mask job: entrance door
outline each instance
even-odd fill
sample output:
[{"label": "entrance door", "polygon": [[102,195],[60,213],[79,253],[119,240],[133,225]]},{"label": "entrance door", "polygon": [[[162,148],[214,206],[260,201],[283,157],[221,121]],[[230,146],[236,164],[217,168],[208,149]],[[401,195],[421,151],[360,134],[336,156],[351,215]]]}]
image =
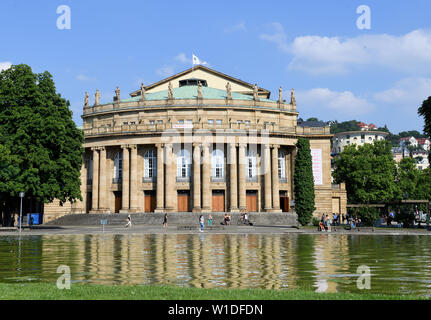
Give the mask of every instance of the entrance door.
[{"label": "entrance door", "polygon": [[286,191],[280,191],[280,208],[282,211],[283,212],[289,212],[290,210],[289,203],[290,205],[289,198]]},{"label": "entrance door", "polygon": [[178,193],[178,211],[181,212],[189,212],[190,192],[189,190],[179,190]]},{"label": "entrance door", "polygon": [[250,212],[257,212],[257,201],[258,203],[257,191],[255,190],[247,190],[246,193],[246,203],[247,211]]},{"label": "entrance door", "polygon": [[212,211],[217,212],[224,212],[225,210],[225,197],[224,190],[213,190],[212,193]]},{"label": "entrance door", "polygon": [[153,191],[145,191],[144,197],[145,199],[145,212],[154,212],[156,204],[156,199],[155,192]]},{"label": "entrance door", "polygon": [[120,209],[121,209],[122,201],[122,193],[120,191],[116,191],[114,192],[115,202],[115,213],[119,213]]}]

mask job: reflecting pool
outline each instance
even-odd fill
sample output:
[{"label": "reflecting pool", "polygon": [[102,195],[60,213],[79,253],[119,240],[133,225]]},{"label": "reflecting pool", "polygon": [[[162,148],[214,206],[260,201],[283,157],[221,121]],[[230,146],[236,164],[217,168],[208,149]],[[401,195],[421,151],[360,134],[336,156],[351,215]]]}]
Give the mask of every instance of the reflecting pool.
[{"label": "reflecting pool", "polygon": [[371,293],[408,294],[431,296],[431,236],[385,236],[326,234],[309,235],[299,234],[236,234],[134,234],[122,235],[101,234],[97,235],[68,235],[14,236],[0,237],[0,282],[57,282],[57,267],[65,264],[71,268],[72,283],[81,282],[101,284],[166,284],[190,287],[260,288],[277,289],[310,288],[314,290],[330,292],[357,292],[358,266],[365,265],[371,269]]}]

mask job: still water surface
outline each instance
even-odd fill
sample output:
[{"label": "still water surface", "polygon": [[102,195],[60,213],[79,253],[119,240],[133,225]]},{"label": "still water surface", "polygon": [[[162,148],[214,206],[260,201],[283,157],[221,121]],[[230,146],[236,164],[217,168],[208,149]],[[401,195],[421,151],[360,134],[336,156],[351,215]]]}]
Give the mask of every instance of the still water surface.
[{"label": "still water surface", "polygon": [[60,275],[56,273],[58,265],[68,265],[71,270],[72,283],[81,282],[101,284],[170,284],[187,287],[263,288],[274,289],[309,288],[330,292],[357,292],[358,266],[366,264],[371,270],[371,293],[406,294],[431,296],[431,236],[381,236],[325,234],[311,235],[289,234],[281,235],[171,234],[106,235],[57,235],[0,237],[0,282],[55,282]]}]

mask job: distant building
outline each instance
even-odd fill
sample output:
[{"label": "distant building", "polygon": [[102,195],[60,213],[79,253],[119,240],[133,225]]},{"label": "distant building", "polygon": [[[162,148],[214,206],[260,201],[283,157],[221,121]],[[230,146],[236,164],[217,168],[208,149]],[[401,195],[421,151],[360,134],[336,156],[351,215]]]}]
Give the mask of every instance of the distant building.
[{"label": "distant building", "polygon": [[419,138],[417,139],[416,139],[419,146],[421,146],[424,150],[429,151],[430,151],[430,145],[431,143],[429,139],[427,138]]},{"label": "distant building", "polygon": [[367,143],[374,143],[374,141],[383,140],[388,136],[387,132],[372,130],[374,131],[364,130],[362,131],[352,131],[339,133],[335,134],[332,140],[333,144],[332,145],[332,154],[338,154],[342,152],[346,146],[354,144],[359,145],[363,145]]},{"label": "distant building", "polygon": [[400,147],[394,147],[396,148],[392,148],[393,159],[394,159],[396,163],[399,163],[402,159],[407,157],[411,157],[415,160],[416,168],[420,170],[423,170],[429,167],[428,151],[422,150],[417,150],[410,152],[408,149]]},{"label": "distant building", "polygon": [[[393,159],[394,159],[396,163],[398,163],[405,157],[409,157],[409,151],[400,147],[396,147],[392,148]],[[403,154],[404,151],[404,156]]]},{"label": "distant building", "polygon": [[429,167],[429,165],[428,152],[423,150],[424,151],[419,150],[418,151],[414,151],[412,152],[412,156],[415,161],[417,169],[422,170],[423,170]]},{"label": "distant building", "polygon": [[373,123],[367,124],[363,122],[359,122],[358,125],[359,126],[361,131],[377,130],[377,128]]},{"label": "distant building", "polygon": [[409,145],[415,147],[419,146],[418,145],[418,142],[416,138],[412,136],[410,137],[404,137],[399,140],[399,143],[400,147],[405,147]]}]

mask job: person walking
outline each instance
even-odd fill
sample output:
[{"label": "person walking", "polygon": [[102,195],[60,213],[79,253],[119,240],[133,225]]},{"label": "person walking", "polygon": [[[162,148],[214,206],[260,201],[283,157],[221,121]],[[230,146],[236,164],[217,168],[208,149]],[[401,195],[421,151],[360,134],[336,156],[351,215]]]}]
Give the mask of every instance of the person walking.
[{"label": "person walking", "polygon": [[131,219],[130,213],[127,218],[127,222],[125,226],[125,228],[131,227],[132,226]]},{"label": "person walking", "polygon": [[203,215],[200,215],[199,221],[200,223],[200,232],[203,232],[204,226],[204,219]]},{"label": "person walking", "polygon": [[164,229],[167,225],[167,221],[168,217],[166,212],[164,215],[163,225],[162,223],[162,225]]}]

